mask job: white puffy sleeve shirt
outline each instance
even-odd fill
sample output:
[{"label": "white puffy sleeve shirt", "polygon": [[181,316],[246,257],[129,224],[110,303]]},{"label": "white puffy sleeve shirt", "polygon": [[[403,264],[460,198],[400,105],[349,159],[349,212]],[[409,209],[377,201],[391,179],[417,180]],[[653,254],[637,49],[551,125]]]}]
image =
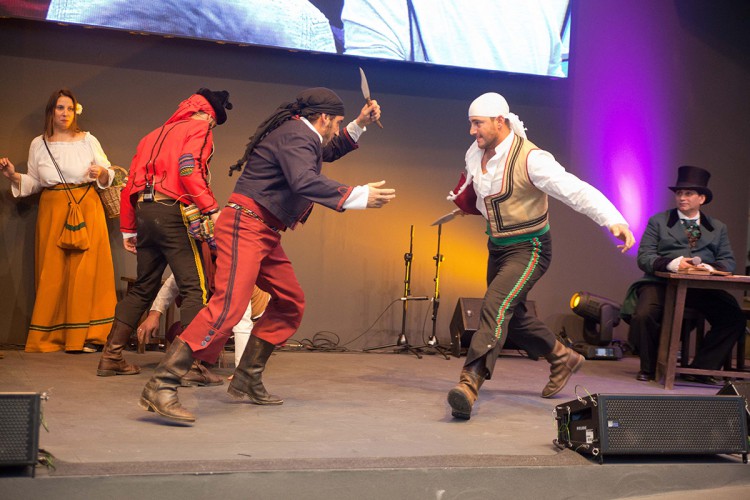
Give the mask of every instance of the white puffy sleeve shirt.
[{"label": "white puffy sleeve shirt", "polygon": [[[535,187],[595,221],[598,225],[610,227],[615,224],[628,224],[614,205],[597,189],[568,172],[549,152],[538,149],[528,153],[527,166],[529,177]],[[477,195],[477,209],[487,218],[486,209],[483,198],[501,191],[505,165],[515,135],[512,131],[497,147],[494,155],[486,165],[487,174],[482,174],[481,161],[483,151],[477,145],[475,141],[465,154],[466,170],[473,178],[473,186]]]},{"label": "white puffy sleeve shirt", "polygon": [[[81,140],[69,142],[46,142],[60,169],[66,182],[70,184],[77,184],[91,182],[87,174],[90,165],[98,165],[108,168],[110,173],[108,185],[101,185],[97,179],[97,184],[101,189],[109,186],[114,178],[114,172],[109,161],[98,140],[87,131]],[[21,174],[20,190],[12,184],[12,193],[14,197],[23,197],[39,192],[45,188],[54,186],[63,182],[44,144],[41,135],[32,140],[29,151],[27,174]]]}]

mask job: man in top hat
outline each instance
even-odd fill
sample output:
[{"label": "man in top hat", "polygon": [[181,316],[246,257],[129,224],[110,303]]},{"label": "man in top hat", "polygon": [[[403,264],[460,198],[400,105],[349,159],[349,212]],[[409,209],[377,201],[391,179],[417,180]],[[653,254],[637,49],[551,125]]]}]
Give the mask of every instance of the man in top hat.
[{"label": "man in top hat", "polygon": [[180,380],[195,358],[210,363],[215,362],[236,325],[245,313],[256,284],[272,296],[265,311],[256,324],[228,388],[229,395],[259,405],[280,405],[283,401],[267,392],[262,381],[262,374],[275,346],[289,339],[300,325],[305,304],[303,292],[281,243],[282,233],[304,224],[315,203],[340,212],[349,209],[380,208],[395,198],[395,190],[383,187],[385,180],[357,186],[346,185],[322,175],[323,162],[331,162],[358,148],[358,140],[366,127],[380,118],[380,107],[374,99],[363,107],[357,118],[340,131],[345,111],[343,102],[337,94],[326,88],[312,88],[300,92],[293,101],[283,103],[257,128],[236,168],[245,167],[215,227],[217,249],[215,292],[208,305],[173,343],[142,392],[140,403],[142,408],[178,422],[193,422],[196,417],[179,403],[177,392]]},{"label": "man in top hat", "polygon": [[[668,187],[675,193],[676,208],[659,213],[650,218],[640,243],[637,259],[638,266],[646,274],[630,287],[621,313],[630,323],[629,339],[636,345],[640,355],[640,370],[635,378],[641,381],[654,380],[665,295],[665,279],[655,276],[654,272],[685,272],[695,268],[733,272],[735,263],[725,224],[700,210],[712,200],[712,193],[708,187],[710,172],[696,166],[680,166],[676,185]],[[735,298],[724,290],[700,289],[688,289],[684,306],[700,311],[711,326],[690,366],[694,368],[718,370],[729,355],[734,344],[744,333],[745,319]],[[712,377],[682,374],[684,380],[702,383],[716,383]]]},{"label": "man in top hat", "polygon": [[517,115],[509,111],[508,103],[499,93],[486,93],[474,100],[468,110],[470,134],[476,139],[465,154],[465,170],[459,185],[449,196],[465,213],[480,215],[487,221],[488,249],[487,284],[479,327],[473,336],[458,383],[447,395],[454,418],[470,420],[473,405],[483,382],[491,378],[498,355],[507,338],[534,357],[544,357],[550,365],[549,380],[540,394],[547,399],[558,394],[584,362],[583,357],[560,342],[541,320],[528,313],[525,301],[530,290],[546,271],[551,261],[551,239],[548,212],[548,196],[552,196],[606,228],[624,244],[618,246],[625,252],[634,245],[635,241],[626,221],[616,208],[600,191],[566,171],[550,153],[540,149],[527,139],[524,126]]},{"label": "man in top hat", "polygon": [[[212,128],[227,121],[226,109],[232,109],[228,92],[202,88],[182,102],[167,121],[141,139],[131,164],[127,183],[121,194],[120,224],[125,250],[137,254],[137,279],[129,293],[117,304],[114,322],[102,354],[97,371],[98,376],[130,375],[139,373],[140,369],[124,360],[121,353],[144,312],[148,310],[161,287],[162,275],[167,265],[171,268],[183,299],[180,317],[184,325],[188,325],[207,302],[208,292],[198,244],[188,233],[185,210],[188,205],[195,204],[202,214],[216,220],[219,214],[219,208],[208,182],[208,165],[214,149]],[[139,340],[144,340],[143,331],[138,331]],[[197,375],[202,376],[198,367],[194,366]]]}]

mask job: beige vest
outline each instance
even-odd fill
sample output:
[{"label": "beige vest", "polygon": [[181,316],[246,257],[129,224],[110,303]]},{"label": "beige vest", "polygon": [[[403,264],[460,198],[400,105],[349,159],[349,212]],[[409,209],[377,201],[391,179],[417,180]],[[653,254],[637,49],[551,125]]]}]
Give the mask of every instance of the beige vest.
[{"label": "beige vest", "polygon": [[528,175],[526,160],[530,152],[538,148],[530,141],[516,135],[510,149],[506,163],[502,185],[503,191],[486,197],[484,201],[488,216],[492,237],[499,238],[515,236],[537,232],[545,227],[548,222],[548,200],[547,195],[533,185]]}]

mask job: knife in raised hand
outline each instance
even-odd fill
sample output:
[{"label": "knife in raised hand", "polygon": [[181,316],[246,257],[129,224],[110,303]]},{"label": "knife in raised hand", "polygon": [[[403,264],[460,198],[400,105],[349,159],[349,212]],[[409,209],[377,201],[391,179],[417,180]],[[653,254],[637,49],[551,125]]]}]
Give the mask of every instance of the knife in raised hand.
[{"label": "knife in raised hand", "polygon": [[[370,104],[371,100],[370,92],[368,83],[364,72],[361,67],[359,68],[361,79],[361,87],[362,93],[367,103]],[[379,119],[376,122],[378,126],[382,129],[383,127]]]}]

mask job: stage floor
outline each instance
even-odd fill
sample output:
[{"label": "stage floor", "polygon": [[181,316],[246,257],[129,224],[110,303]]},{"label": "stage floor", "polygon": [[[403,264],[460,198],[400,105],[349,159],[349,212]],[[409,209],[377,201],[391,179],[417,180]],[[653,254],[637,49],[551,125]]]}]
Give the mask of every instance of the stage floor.
[{"label": "stage floor", "polygon": [[[499,358],[493,379],[484,384],[471,421],[453,420],[445,396],[457,381],[463,360],[426,354],[421,360],[411,354],[388,351],[363,353],[277,352],[270,359],[263,379],[268,391],[285,399],[282,406],[258,406],[233,400],[222,386],[179,389],[180,401],[199,418],[194,425],[175,425],[137,407],[140,391],[164,353],[154,351],[139,355],[128,350],[124,355],[143,369],[138,376],[96,377],[99,354],[31,354],[6,350],[0,362],[0,392],[43,392],[49,396],[42,406],[47,431],[40,429],[40,447],[55,456],[56,469],[37,468],[35,482],[45,478],[223,473],[263,471],[356,470],[443,470],[545,467],[604,472],[609,466],[683,468],[689,476],[699,469],[729,476],[723,486],[750,493],[750,468],[737,456],[611,458],[611,466],[552,445],[557,432],[553,412],[555,405],[589,394],[715,395],[721,387],[678,382],[670,392],[655,383],[636,382],[637,358],[627,357],[618,361],[588,361],[560,394],[550,400],[539,397],[548,377],[548,363],[514,355]],[[232,373],[233,353],[224,354],[229,365],[213,370],[226,377]],[[675,486],[667,490],[697,490],[695,481]],[[628,497],[665,491],[657,482],[658,491],[629,490]],[[717,487],[714,479],[705,483],[705,488]]]}]

